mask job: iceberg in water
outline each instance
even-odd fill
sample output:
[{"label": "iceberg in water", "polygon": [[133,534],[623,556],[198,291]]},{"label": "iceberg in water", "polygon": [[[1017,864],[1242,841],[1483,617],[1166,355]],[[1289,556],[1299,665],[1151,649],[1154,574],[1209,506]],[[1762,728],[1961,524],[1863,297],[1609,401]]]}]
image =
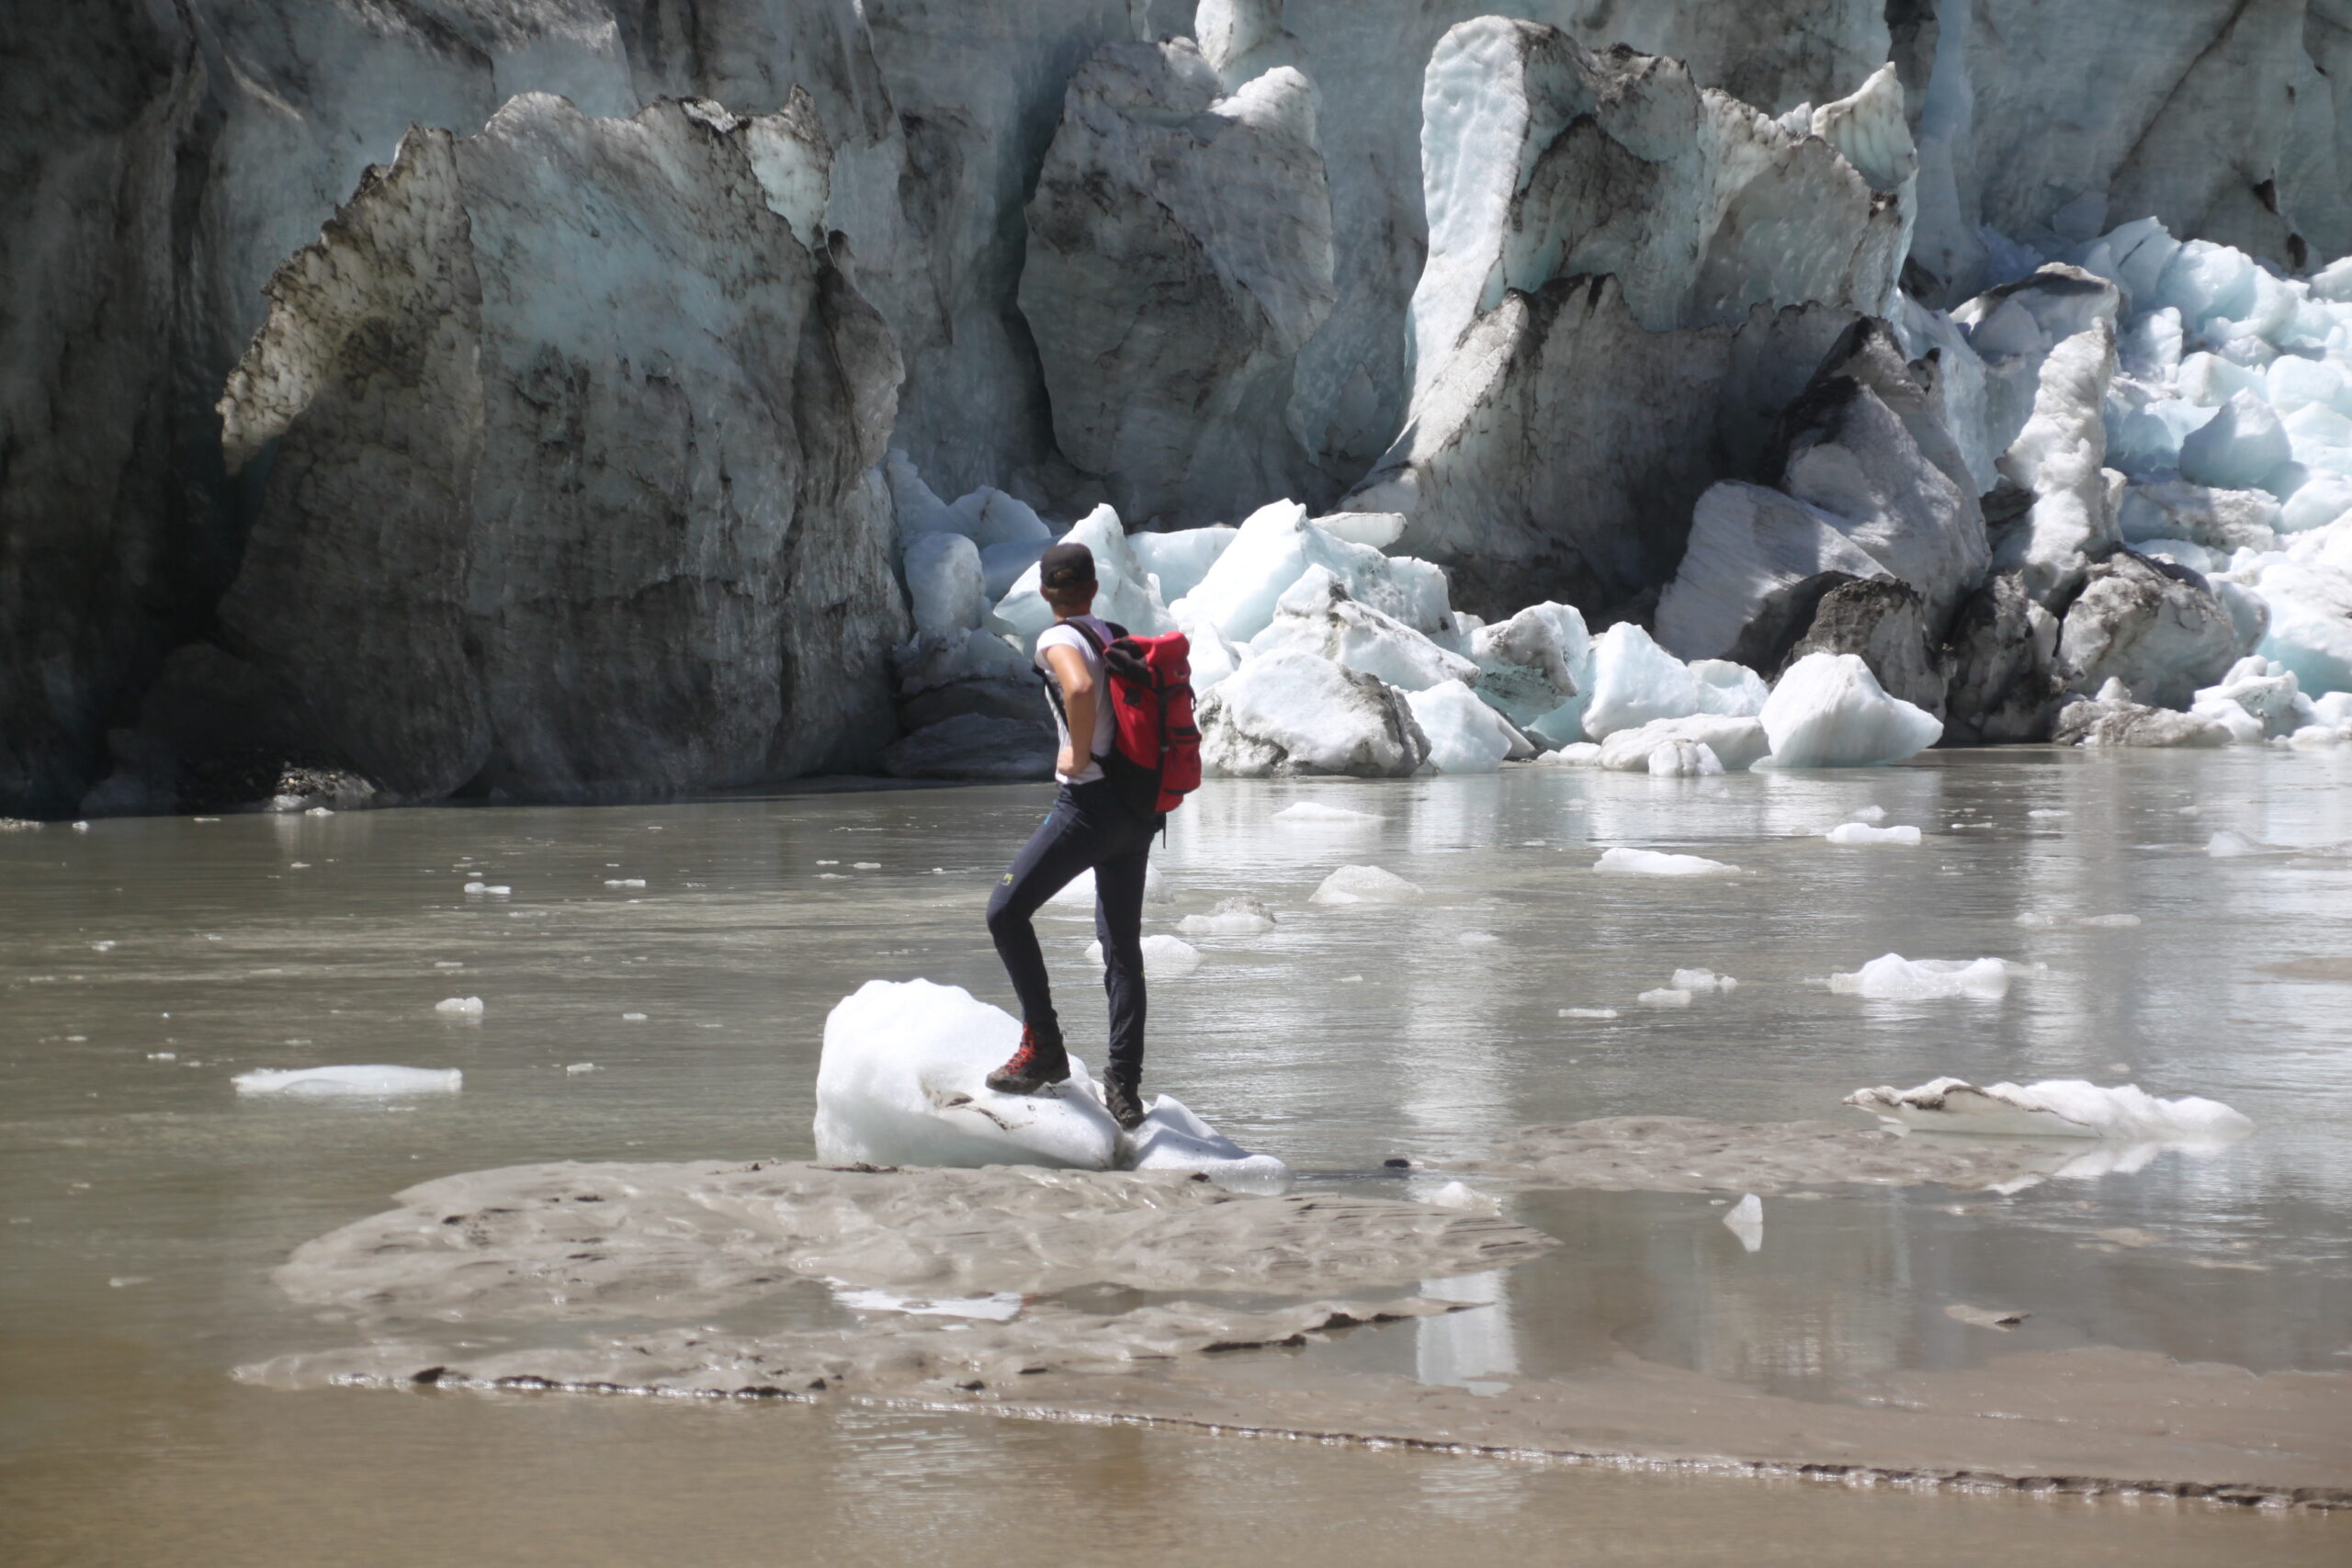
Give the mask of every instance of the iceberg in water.
[{"label": "iceberg in water", "polygon": [[1855,1091],[1842,1101],[1906,1129],[1988,1134],[2058,1136],[2116,1141],[2219,1145],[2238,1140],[2252,1131],[2252,1121],[2225,1104],[2194,1095],[2170,1100],[2151,1096],[2133,1084],[2109,1088],[2077,1079],[2048,1080],[2023,1087],[2005,1081],[1982,1088],[1946,1076],[1902,1091],[1886,1085]]},{"label": "iceberg in water", "polygon": [[1946,960],[1908,960],[1893,953],[1866,963],[1858,972],[1835,974],[1829,977],[1829,988],[1835,992],[1884,1000],[1919,1000],[1966,998],[1995,999],[2006,996],[2009,983],[2009,968],[2001,959],[1986,957],[1970,961]]},{"label": "iceberg in water", "polygon": [[1102,1106],[1100,1089],[1075,1055],[1069,1080],[1038,1096],[1005,1095],[986,1087],[985,1076],[1011,1055],[1020,1038],[1018,1021],[961,989],[919,979],[901,983],[875,979],[838,1004],[827,1020],[818,1077],[814,1137],[820,1159],[831,1164],[932,1167],[1030,1165],[1079,1169],[1184,1168],[1253,1186],[1288,1179],[1280,1161],[1238,1148],[1167,1095],[1158,1097],[1140,1129],[1125,1134]]},{"label": "iceberg in water", "polygon": [[1739,866],[1698,856],[1626,848],[1614,848],[1606,850],[1591,869],[1598,873],[1679,877],[1737,874]]},{"label": "iceberg in water", "polygon": [[1758,716],[1772,749],[1769,765],[1782,768],[1878,765],[1903,760],[1932,746],[1941,735],[1942,723],[1918,706],[1887,694],[1859,655],[1814,652],[1798,660],[1782,673]]}]

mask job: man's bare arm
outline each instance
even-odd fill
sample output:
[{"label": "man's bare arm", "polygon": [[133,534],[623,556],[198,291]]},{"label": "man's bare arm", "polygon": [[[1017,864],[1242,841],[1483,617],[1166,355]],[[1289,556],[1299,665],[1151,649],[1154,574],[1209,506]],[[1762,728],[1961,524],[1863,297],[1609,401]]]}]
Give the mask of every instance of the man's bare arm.
[{"label": "man's bare arm", "polygon": [[1057,644],[1046,650],[1046,663],[1061,686],[1069,740],[1057,757],[1057,769],[1066,776],[1075,776],[1091,764],[1091,746],[1095,728],[1098,695],[1093,679],[1084,660],[1075,649]]}]

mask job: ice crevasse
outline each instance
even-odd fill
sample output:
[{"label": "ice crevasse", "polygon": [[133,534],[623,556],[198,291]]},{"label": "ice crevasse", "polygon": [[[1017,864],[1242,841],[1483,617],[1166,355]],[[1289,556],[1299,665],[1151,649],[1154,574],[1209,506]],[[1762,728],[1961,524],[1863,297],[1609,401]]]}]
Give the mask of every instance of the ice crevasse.
[{"label": "ice crevasse", "polygon": [[1037,1096],[1005,1095],[987,1088],[985,1076],[1012,1055],[1022,1033],[1017,1020],[962,989],[919,979],[900,983],[874,978],[836,1006],[827,1019],[818,1076],[814,1138],[820,1158],[829,1163],[926,1167],[1027,1165],[1086,1170],[1170,1169],[1204,1171],[1221,1183],[1257,1189],[1287,1185],[1288,1168],[1275,1156],[1244,1151],[1168,1095],[1155,1098],[1140,1128],[1125,1134],[1103,1108],[1100,1088],[1074,1055],[1069,1079]]}]

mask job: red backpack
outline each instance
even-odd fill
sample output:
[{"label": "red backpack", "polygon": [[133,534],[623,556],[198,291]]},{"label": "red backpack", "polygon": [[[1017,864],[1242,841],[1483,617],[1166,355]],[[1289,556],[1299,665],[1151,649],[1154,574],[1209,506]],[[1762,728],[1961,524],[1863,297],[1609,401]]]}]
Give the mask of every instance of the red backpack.
[{"label": "red backpack", "polygon": [[[1195,723],[1189,665],[1189,640],[1182,632],[1138,638],[1109,622],[1114,638],[1106,648],[1089,626],[1077,620],[1069,622],[1094,649],[1104,666],[1115,723],[1112,753],[1099,760],[1123,804],[1140,816],[1163,815],[1176,808],[1201,784],[1200,733]],[[1059,692],[1049,679],[1048,687],[1059,706]]]}]

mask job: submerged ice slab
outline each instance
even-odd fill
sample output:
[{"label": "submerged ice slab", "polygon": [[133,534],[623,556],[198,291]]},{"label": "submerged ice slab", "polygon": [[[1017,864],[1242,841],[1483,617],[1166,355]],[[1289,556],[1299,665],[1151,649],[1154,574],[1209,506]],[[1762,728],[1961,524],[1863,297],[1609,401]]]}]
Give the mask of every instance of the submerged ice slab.
[{"label": "submerged ice slab", "polygon": [[2202,1097],[2157,1099],[2134,1085],[2101,1087],[2081,1079],[2047,1080],[2026,1086],[2002,1082],[1981,1088],[1956,1077],[1943,1077],[1904,1091],[1886,1086],[1855,1091],[1843,1101],[1889,1122],[1919,1131],[2102,1139],[2113,1141],[2224,1145],[2251,1133],[2253,1122],[2231,1107]]},{"label": "submerged ice slab", "polygon": [[279,1095],[300,1098],[362,1097],[397,1097],[433,1093],[455,1093],[462,1089],[463,1075],[459,1069],[430,1069],[391,1065],[345,1065],[287,1070],[260,1069],[236,1075],[232,1081],[238,1094]]},{"label": "submerged ice slab", "polygon": [[1376,821],[1380,819],[1376,815],[1317,801],[1308,800],[1296,802],[1272,814],[1272,820],[1284,822],[1359,823]]}]

